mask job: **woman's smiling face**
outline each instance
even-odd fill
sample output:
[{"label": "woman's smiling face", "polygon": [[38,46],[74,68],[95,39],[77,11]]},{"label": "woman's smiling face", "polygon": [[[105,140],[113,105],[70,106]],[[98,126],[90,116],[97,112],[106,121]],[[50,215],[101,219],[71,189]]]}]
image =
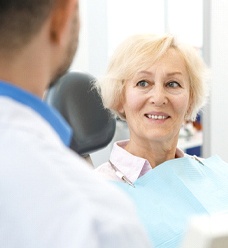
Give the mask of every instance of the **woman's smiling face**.
[{"label": "woman's smiling face", "polygon": [[163,57],[157,61],[149,68],[143,71],[136,72],[134,77],[126,82],[124,94],[124,101],[120,110],[121,112],[125,113],[127,123],[129,128],[131,141],[133,139],[139,144],[138,142],[177,142],[179,131],[190,105],[190,84],[188,75],[184,60],[178,52],[173,49],[169,49]]}]

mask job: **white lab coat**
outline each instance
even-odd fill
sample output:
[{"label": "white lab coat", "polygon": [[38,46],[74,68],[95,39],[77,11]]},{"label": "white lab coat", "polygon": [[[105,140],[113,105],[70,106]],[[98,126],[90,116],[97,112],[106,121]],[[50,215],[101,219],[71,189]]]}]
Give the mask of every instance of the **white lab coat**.
[{"label": "white lab coat", "polygon": [[9,98],[1,96],[0,101],[0,247],[5,248],[96,248],[141,248],[150,247],[147,237],[135,214],[135,210],[123,192],[102,181],[90,170],[85,161],[65,146],[47,121],[32,109]]}]

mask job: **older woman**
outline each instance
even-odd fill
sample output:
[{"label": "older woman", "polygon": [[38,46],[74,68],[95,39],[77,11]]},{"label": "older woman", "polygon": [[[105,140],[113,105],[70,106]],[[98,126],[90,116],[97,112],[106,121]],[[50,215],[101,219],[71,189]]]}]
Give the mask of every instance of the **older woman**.
[{"label": "older woman", "polygon": [[146,227],[155,247],[176,247],[180,244],[188,218],[195,214],[211,214],[228,210],[228,184],[226,179],[228,175],[228,165],[218,157],[213,157],[203,160],[194,156],[187,155],[177,147],[180,128],[184,121],[193,121],[206,101],[208,93],[208,86],[206,80],[208,73],[207,67],[195,48],[177,41],[172,35],[137,35],[130,37],[119,46],[111,59],[105,76],[95,83],[102,97],[104,106],[119,117],[127,122],[131,139],[115,142],[110,156],[110,160],[97,168],[96,172],[101,174],[108,179],[112,180],[130,195],[137,205],[139,214]]}]

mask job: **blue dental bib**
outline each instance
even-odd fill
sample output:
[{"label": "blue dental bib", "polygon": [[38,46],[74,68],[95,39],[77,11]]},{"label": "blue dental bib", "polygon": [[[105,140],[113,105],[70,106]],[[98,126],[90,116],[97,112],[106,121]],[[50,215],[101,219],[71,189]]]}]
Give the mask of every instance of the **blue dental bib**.
[{"label": "blue dental bib", "polygon": [[138,213],[142,221],[145,226],[154,248],[175,248],[179,247],[186,229],[189,218],[195,215],[202,214],[211,214],[228,212],[228,164],[222,160],[217,155],[203,160],[203,165],[190,157],[179,158],[167,161],[153,169],[140,178],[134,183],[135,188],[123,182],[113,182],[119,187],[127,193],[136,205]]}]

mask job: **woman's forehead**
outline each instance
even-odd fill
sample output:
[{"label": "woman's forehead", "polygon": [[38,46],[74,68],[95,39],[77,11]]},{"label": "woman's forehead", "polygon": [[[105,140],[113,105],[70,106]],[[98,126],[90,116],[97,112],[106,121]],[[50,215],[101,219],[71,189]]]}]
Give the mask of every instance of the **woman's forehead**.
[{"label": "woman's forehead", "polygon": [[168,76],[177,75],[187,74],[186,66],[186,62],[183,58],[180,53],[176,51],[171,51],[173,52],[168,52],[161,57],[155,61],[152,60],[151,63],[149,62],[143,65],[142,64],[132,72],[132,77],[137,76],[150,76],[160,69],[164,71]]}]

